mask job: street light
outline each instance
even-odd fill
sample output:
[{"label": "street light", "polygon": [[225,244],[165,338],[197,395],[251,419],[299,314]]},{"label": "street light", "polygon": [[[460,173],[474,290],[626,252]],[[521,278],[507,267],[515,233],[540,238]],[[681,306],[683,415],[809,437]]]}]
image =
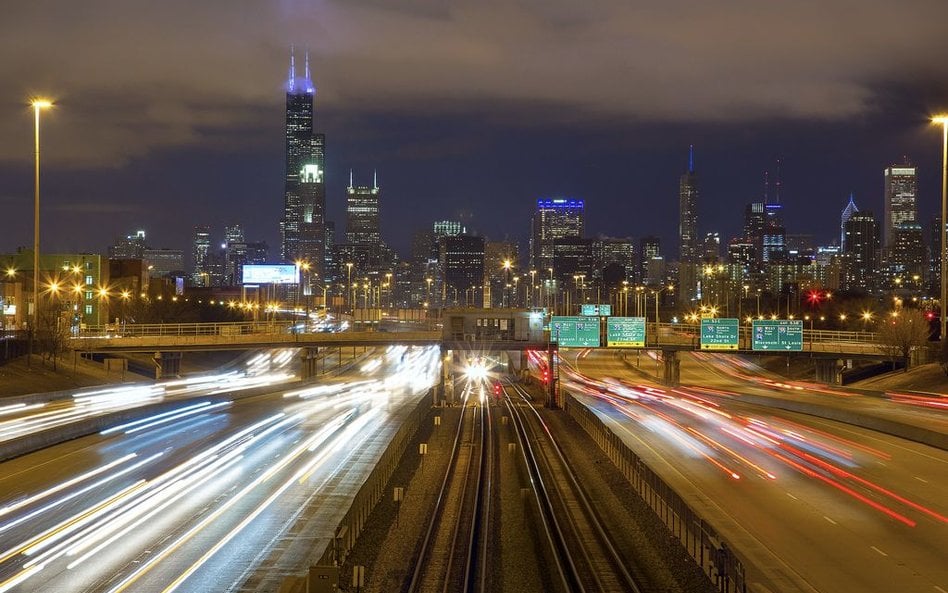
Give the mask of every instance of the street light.
[{"label": "street light", "polygon": [[[34,111],[34,224],[33,293],[33,332],[38,328],[39,267],[40,233],[40,110],[52,107],[52,101],[36,97],[31,103]],[[32,360],[33,340],[33,333],[30,333],[28,362]]]},{"label": "street light", "polygon": [[351,276],[353,264],[352,262],[346,262],[347,272],[347,286],[348,284],[347,293],[347,308],[351,310],[352,308],[351,304],[350,297],[352,293],[352,288]]},{"label": "street light", "polygon": [[948,299],[948,281],[946,281],[946,267],[948,267],[948,247],[946,247],[945,232],[948,215],[948,114],[932,117],[932,124],[941,124],[943,129],[943,149],[941,217],[939,233],[941,248],[941,279],[940,302],[940,336],[942,341],[946,341],[946,303]]},{"label": "street light", "polygon": [[[658,326],[659,320],[659,298],[662,292],[668,291],[673,293],[674,289],[674,285],[669,284],[668,287],[658,288],[654,291],[655,297],[655,315],[656,329]],[[715,314],[717,311],[715,307],[711,307]]]}]

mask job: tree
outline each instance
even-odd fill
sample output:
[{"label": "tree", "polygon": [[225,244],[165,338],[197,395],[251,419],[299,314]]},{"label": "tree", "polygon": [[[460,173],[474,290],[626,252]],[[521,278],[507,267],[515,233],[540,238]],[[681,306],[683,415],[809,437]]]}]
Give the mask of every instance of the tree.
[{"label": "tree", "polygon": [[68,307],[56,297],[52,296],[40,301],[38,312],[38,326],[36,330],[36,338],[39,348],[44,360],[51,360],[54,372],[57,370],[57,356],[65,350],[65,346],[70,334],[71,322]]},{"label": "tree", "polygon": [[912,350],[926,345],[930,334],[929,324],[922,313],[915,309],[901,309],[896,316],[892,316],[881,323],[877,334],[880,342],[880,350],[889,357],[893,364],[899,359],[904,361],[904,370],[908,370]]}]

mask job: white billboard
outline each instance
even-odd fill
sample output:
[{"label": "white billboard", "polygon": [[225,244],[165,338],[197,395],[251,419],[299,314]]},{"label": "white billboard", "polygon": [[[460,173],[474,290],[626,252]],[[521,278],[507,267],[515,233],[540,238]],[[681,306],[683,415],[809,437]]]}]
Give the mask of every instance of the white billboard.
[{"label": "white billboard", "polygon": [[299,284],[299,268],[294,264],[245,264],[242,269],[242,284]]}]

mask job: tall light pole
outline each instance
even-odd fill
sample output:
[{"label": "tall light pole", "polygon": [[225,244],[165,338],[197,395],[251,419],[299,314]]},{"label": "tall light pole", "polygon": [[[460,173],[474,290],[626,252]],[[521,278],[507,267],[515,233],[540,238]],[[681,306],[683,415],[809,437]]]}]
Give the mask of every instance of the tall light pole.
[{"label": "tall light pole", "polygon": [[942,125],[943,131],[942,191],[940,228],[939,229],[941,249],[940,310],[940,336],[943,343],[948,338],[946,334],[946,302],[948,302],[948,284],[946,274],[946,267],[948,267],[948,247],[946,247],[946,223],[948,223],[948,115],[940,115],[932,118],[932,123]]},{"label": "tall light pole", "polygon": [[28,361],[32,358],[33,337],[38,328],[39,290],[39,261],[40,239],[40,111],[52,107],[52,102],[46,99],[36,98],[31,102],[34,112],[34,226],[33,290],[33,305],[32,322],[33,330],[30,336]]}]

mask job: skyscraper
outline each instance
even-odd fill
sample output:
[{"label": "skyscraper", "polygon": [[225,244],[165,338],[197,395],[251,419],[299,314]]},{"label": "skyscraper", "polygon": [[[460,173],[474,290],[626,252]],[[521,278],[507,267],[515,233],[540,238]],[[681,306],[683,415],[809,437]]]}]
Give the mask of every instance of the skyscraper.
[{"label": "skyscraper", "polygon": [[205,287],[210,286],[210,247],[211,243],[210,236],[210,228],[206,225],[198,225],[194,227],[192,242],[192,269],[191,280],[193,285]]},{"label": "skyscraper", "polygon": [[[442,302],[456,304],[477,302],[477,290],[481,285],[484,275],[484,259],[485,241],[483,237],[467,235],[444,236],[439,240],[440,254],[440,266],[443,278],[442,291]],[[470,296],[464,292],[471,290]]]},{"label": "skyscraper", "polygon": [[549,199],[539,198],[532,221],[530,248],[530,268],[537,270],[547,270],[553,268],[553,246],[556,239],[583,238],[584,230],[584,199]]},{"label": "skyscraper", "polygon": [[679,186],[679,215],[680,249],[679,260],[683,263],[696,263],[702,258],[697,233],[697,216],[698,194],[697,179],[694,167],[694,154],[693,145],[689,149],[689,160],[688,171],[681,176]]},{"label": "skyscraper", "polygon": [[849,200],[846,206],[841,213],[841,227],[840,244],[841,250],[845,251],[846,231],[846,224],[854,214],[860,212],[854,201],[854,194],[850,192]]},{"label": "skyscraper", "polygon": [[353,184],[353,177],[350,169],[350,181],[347,190],[347,205],[346,242],[356,244],[370,244],[377,245],[381,243],[380,222],[380,189],[377,183],[377,175],[373,175],[373,186],[357,186]]},{"label": "skyscraper", "polygon": [[308,54],[305,59],[304,77],[296,77],[295,57],[291,51],[289,73],[286,89],[285,150],[285,178],[284,215],[280,225],[281,235],[281,256],[284,261],[304,260],[310,263],[313,278],[322,276],[325,262],[325,222],[324,135],[314,131],[314,111],[315,87],[311,81]]},{"label": "skyscraper", "polygon": [[885,187],[884,202],[883,245],[888,250],[892,249],[895,238],[895,226],[904,223],[917,223],[917,168],[907,162],[903,165],[892,165],[884,170]]},{"label": "skyscraper", "polygon": [[876,277],[879,266],[879,225],[871,211],[855,212],[845,224],[845,267],[843,283],[843,287],[847,289],[873,290],[876,284]]}]

